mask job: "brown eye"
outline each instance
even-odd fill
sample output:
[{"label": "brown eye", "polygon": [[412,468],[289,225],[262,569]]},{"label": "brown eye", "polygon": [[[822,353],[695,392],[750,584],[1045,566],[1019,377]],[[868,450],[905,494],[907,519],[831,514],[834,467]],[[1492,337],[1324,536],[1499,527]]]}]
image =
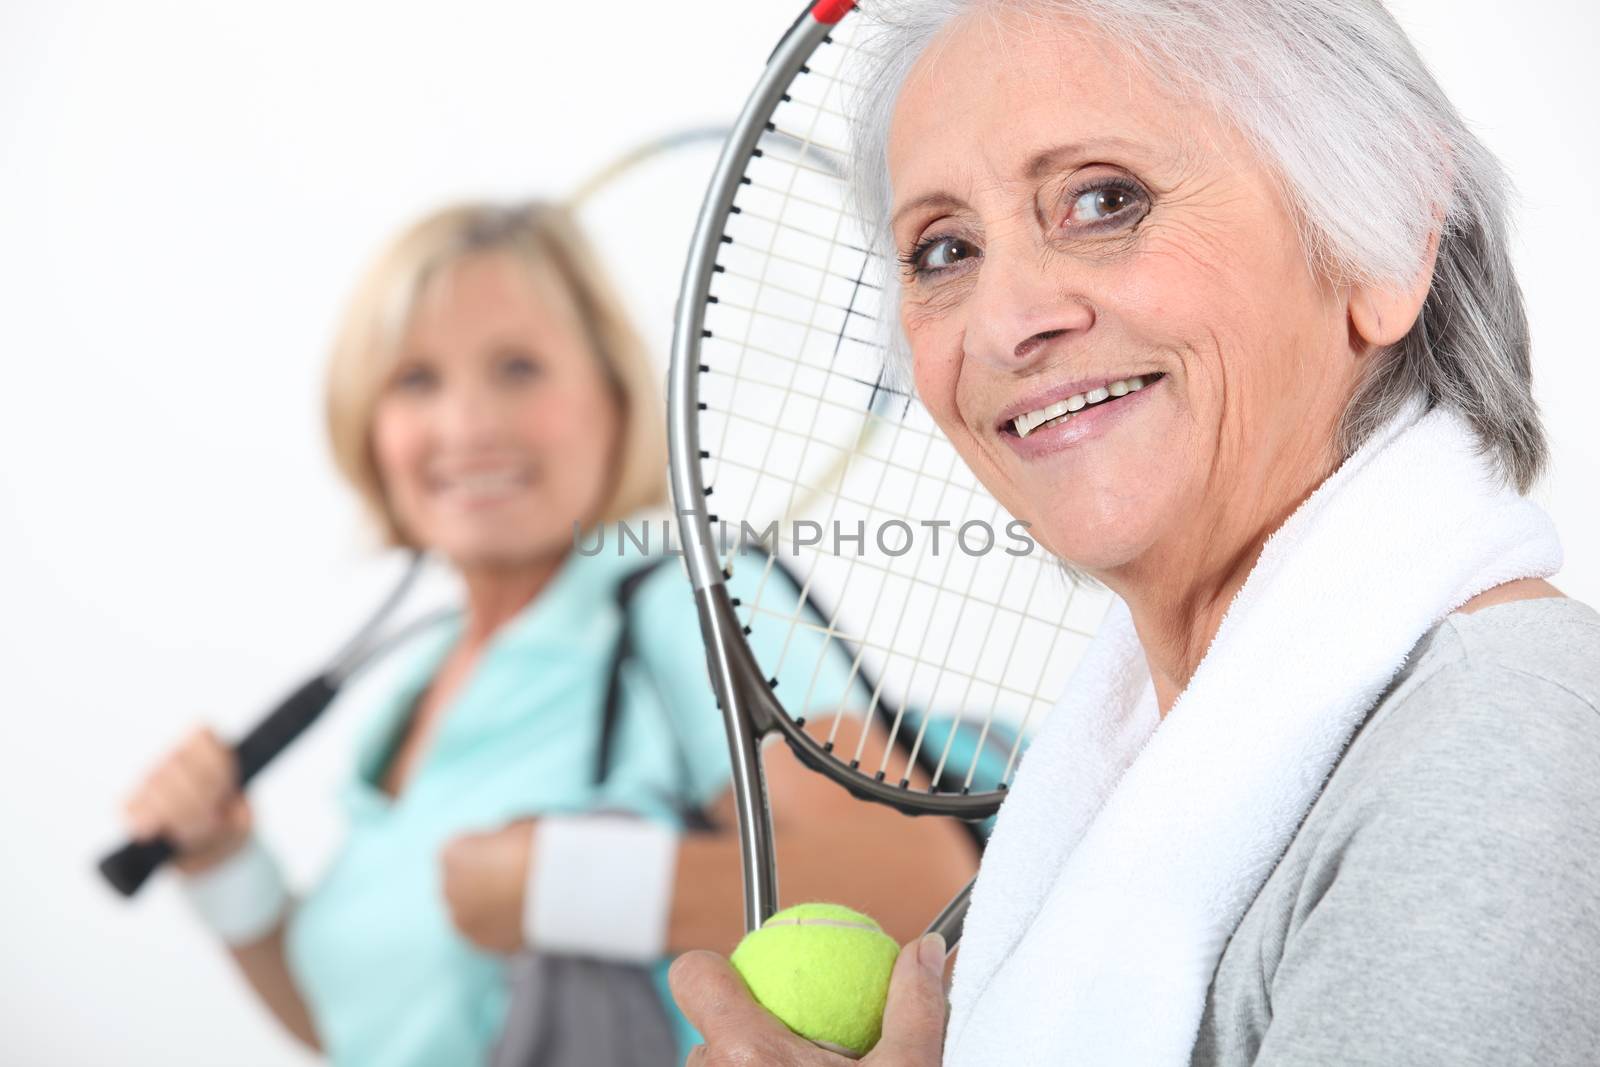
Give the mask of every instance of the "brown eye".
[{"label": "brown eye", "polygon": [[911,269],[918,274],[934,273],[957,266],[976,254],[976,248],[967,241],[954,237],[938,237],[926,241],[917,247],[910,260]]},{"label": "brown eye", "polygon": [[1093,186],[1078,193],[1073,200],[1069,214],[1069,221],[1079,224],[1092,225],[1120,218],[1133,218],[1139,214],[1139,208],[1143,201],[1143,193],[1120,182],[1111,182]]},{"label": "brown eye", "polygon": [[542,376],[545,367],[537,360],[524,354],[513,354],[505,357],[498,366],[499,374],[508,381],[515,382],[532,381]]},{"label": "brown eye", "polygon": [[402,369],[391,381],[391,388],[399,392],[421,394],[433,391],[439,384],[439,376],[432,368],[424,365],[414,364]]}]

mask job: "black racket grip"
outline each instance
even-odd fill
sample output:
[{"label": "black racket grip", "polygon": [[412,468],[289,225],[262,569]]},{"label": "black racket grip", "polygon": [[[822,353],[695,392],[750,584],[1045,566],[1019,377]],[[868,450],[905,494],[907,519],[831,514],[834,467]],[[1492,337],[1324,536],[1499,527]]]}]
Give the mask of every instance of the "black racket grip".
[{"label": "black racket grip", "polygon": [[[292,693],[248,733],[235,747],[240,785],[246,784],[315,722],[338,694],[340,684],[327,674],[314,677]],[[109,884],[125,897],[132,897],[156,870],[175,855],[174,847],[163,838],[146,842],[130,842],[102,859],[97,867]]]},{"label": "black racket grip", "polygon": [[326,673],[312,678],[289,696],[249,732],[235,747],[241,787],[247,784],[265,767],[317,720],[338,694],[340,683]]},{"label": "black racket grip", "polygon": [[138,891],[153,872],[172,858],[175,850],[164,838],[145,842],[131,842],[104,857],[98,865],[98,869],[107,881],[123,896],[131,897]]}]

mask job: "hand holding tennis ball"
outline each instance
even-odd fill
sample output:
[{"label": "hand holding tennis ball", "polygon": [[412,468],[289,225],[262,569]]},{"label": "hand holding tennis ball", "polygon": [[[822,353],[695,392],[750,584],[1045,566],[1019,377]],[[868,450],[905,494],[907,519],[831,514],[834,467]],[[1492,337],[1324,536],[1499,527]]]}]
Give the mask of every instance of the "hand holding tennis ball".
[{"label": "hand holding tennis ball", "polygon": [[670,982],[679,1005],[708,1043],[689,1057],[695,1067],[759,1062],[766,1067],[833,1067],[867,1053],[865,1062],[876,1067],[938,1067],[942,1054],[945,1007],[943,984],[945,949],[943,939],[931,934],[901,949],[870,918],[836,904],[804,904],[781,911],[743,940],[728,962],[706,951],[685,954],[674,966]]},{"label": "hand holding tennis ball", "polygon": [[879,1040],[889,980],[900,947],[869,917],[837,904],[801,904],[779,912],[742,940],[729,959],[757,1000],[793,1031],[831,1050],[855,1057],[867,1053]]}]

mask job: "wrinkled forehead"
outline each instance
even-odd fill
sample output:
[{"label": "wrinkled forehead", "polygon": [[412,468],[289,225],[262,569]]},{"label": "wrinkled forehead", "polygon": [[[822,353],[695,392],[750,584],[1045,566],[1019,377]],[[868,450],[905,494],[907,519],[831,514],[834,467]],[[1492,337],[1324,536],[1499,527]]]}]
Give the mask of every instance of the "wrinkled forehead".
[{"label": "wrinkled forehead", "polygon": [[1168,158],[1189,153],[1197,142],[1215,138],[1220,126],[1212,110],[1153,72],[1149,65],[1105,30],[1077,18],[1031,14],[1013,9],[988,9],[962,15],[944,28],[916,61],[898,95],[889,130],[887,160],[895,202],[925,193],[932,186],[958,186],[986,178],[1001,181],[1026,180],[1042,152],[1059,147],[1114,148],[1136,166],[1141,157]]}]

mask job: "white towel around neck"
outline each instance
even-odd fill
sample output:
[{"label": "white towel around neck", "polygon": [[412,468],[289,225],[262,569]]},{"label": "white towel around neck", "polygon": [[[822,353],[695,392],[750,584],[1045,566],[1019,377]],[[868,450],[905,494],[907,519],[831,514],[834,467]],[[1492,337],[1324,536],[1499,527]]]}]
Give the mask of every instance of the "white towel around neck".
[{"label": "white towel around neck", "polygon": [[1164,721],[1158,719],[1150,677],[1126,608],[1118,601],[1020,768],[984,858],[957,963],[945,1057],[946,1067],[1185,1067],[1190,1059],[1216,962],[1245,910],[1285,850],[1341,752],[1422,635],[1459,605],[1503,581],[1552,575],[1561,564],[1561,548],[1547,515],[1496,478],[1462,418],[1442,409],[1420,416],[1414,408],[1384,428],[1333,474],[1269,539],[1194,675]]}]

